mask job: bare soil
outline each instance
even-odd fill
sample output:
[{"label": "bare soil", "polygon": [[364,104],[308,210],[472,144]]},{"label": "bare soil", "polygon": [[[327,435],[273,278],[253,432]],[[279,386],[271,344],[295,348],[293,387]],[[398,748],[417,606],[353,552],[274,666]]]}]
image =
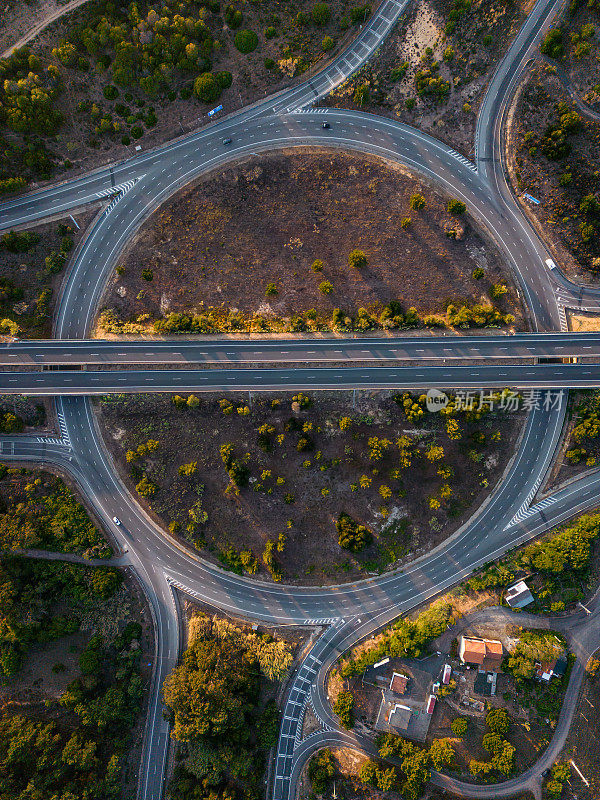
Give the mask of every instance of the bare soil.
[{"label": "bare soil", "polygon": [[8,0],[4,1],[2,11],[2,18],[0,22],[0,54],[19,40],[32,28],[34,22],[56,11],[63,4],[54,0]]},{"label": "bare soil", "polygon": [[[450,440],[440,416],[428,413],[422,427],[416,429],[388,392],[359,392],[354,407],[352,393],[322,393],[303,411],[294,410],[289,395],[251,397],[230,395],[220,402],[218,396],[202,394],[198,408],[175,408],[168,395],[113,396],[102,400],[97,407],[105,441],[126,483],[133,489],[144,474],[158,488],[145,501],[158,522],[178,536],[188,538],[205,554],[240,572],[239,553],[250,550],[263,574],[262,555],[268,540],[279,544],[274,555],[285,581],[335,583],[385,569],[425,552],[456,530],[495,485],[513,451],[522,416],[500,412],[485,415],[480,421],[459,422],[463,433],[461,441]],[[373,543],[357,555],[340,548],[335,523],[342,511],[373,531]],[[251,482],[237,494],[227,489],[229,481],[220,453],[221,445],[233,442],[235,457],[247,461]],[[391,475],[399,457],[395,441],[405,433],[417,446],[411,467]],[[150,439],[160,442],[156,450],[127,464],[125,455]],[[377,436],[390,442],[380,461],[371,459],[369,439]],[[444,448],[443,459],[432,464],[423,451],[435,442]],[[442,485],[450,486],[450,495],[436,511],[429,507],[430,498],[442,492]],[[191,524],[190,509],[199,502],[208,519],[204,524]],[[259,446],[258,428],[266,424],[272,428],[267,452]],[[189,478],[179,474],[180,465],[197,462],[197,470]],[[340,431],[339,420],[346,415],[354,421],[349,430]],[[310,448],[299,453],[297,444],[308,436]],[[448,480],[438,475],[438,467],[451,467]],[[500,432],[500,441],[492,441],[492,433]]]},{"label": "bare soil", "polygon": [[[532,3],[528,0],[493,4],[482,0],[476,0],[458,20],[455,31],[447,35],[445,29],[455,4],[453,0],[428,0],[417,5],[411,5],[389,37],[369,64],[327,99],[326,105],[357,109],[398,119],[443,140],[468,157],[473,157],[476,116],[479,105],[495,69],[521,25]],[[439,100],[431,96],[418,96],[415,73],[431,66],[433,60],[439,64],[438,77],[450,84],[447,96]],[[368,88],[368,101],[358,102],[354,92],[358,86]],[[406,66],[404,74],[398,78],[391,71]],[[452,58],[443,58],[448,46],[453,50]],[[406,107],[406,100],[415,103],[413,110]]]},{"label": "bare soil", "polygon": [[567,311],[567,316],[570,330],[576,332],[595,332],[600,331],[600,315],[591,313],[577,313]]},{"label": "bare soil", "polygon": [[[274,155],[211,175],[179,193],[147,221],[123,258],[101,304],[115,313],[99,332],[149,332],[153,321],[173,311],[209,315],[219,330],[234,330],[231,315],[240,330],[283,330],[292,315],[315,309],[315,329],[330,327],[332,311],[336,307],[353,317],[361,307],[377,314],[392,299],[399,300],[405,310],[414,305],[421,314],[444,312],[448,302],[489,302],[489,285],[502,282],[510,289],[497,306],[517,316],[516,327],[524,325],[514,285],[497,249],[477,232],[467,214],[458,220],[446,211],[447,199],[400,171],[376,159],[326,153]],[[348,254],[357,247],[366,253],[368,264],[363,270],[348,267]],[[422,192],[428,204],[421,211],[410,210],[410,196]],[[485,278],[476,281],[471,274],[476,267],[484,268]],[[332,285],[331,294],[323,294],[319,287],[326,280]],[[459,239],[449,238],[446,229],[459,227]],[[319,258],[324,268],[316,273],[310,267]],[[412,223],[404,230],[399,223],[407,216]],[[268,284],[274,284],[274,296],[266,296]],[[144,279],[141,271],[150,269],[151,280]],[[114,318],[131,324],[125,327],[114,324]]]},{"label": "bare soil", "polygon": [[[599,47],[600,33],[600,16],[597,9],[588,7],[588,3],[581,3],[574,14],[564,14],[561,27],[564,32],[563,40],[564,54],[562,61],[565,71],[571,84],[577,95],[595,111],[600,113],[600,62],[598,57],[600,53]],[[591,36],[581,40],[581,26],[591,25],[595,28]],[[582,54],[578,47],[582,42],[589,45],[589,51]]]},{"label": "bare soil", "polygon": [[578,705],[563,752],[563,760],[572,759],[589,783],[588,787],[573,769],[570,785],[566,785],[561,797],[571,800],[595,800],[600,790],[600,734],[597,711],[600,706],[600,673],[596,673],[595,677],[586,676],[580,696]]},{"label": "bare soil", "polygon": [[[598,236],[594,233],[587,242],[582,237],[581,226],[588,223],[596,224],[594,217],[582,212],[579,206],[583,197],[597,191],[598,163],[600,156],[600,128],[597,123],[582,116],[580,129],[567,135],[571,153],[552,161],[543,154],[544,140],[549,125],[555,125],[559,117],[558,103],[565,103],[568,110],[578,111],[549,65],[544,64],[535,68],[519,94],[514,110],[507,150],[514,189],[520,197],[523,208],[553,247],[559,267],[575,282],[592,282],[597,280],[599,267],[593,263],[600,255]],[[522,196],[525,192],[540,200],[539,206],[528,201]],[[569,183],[563,183],[570,176]]]}]

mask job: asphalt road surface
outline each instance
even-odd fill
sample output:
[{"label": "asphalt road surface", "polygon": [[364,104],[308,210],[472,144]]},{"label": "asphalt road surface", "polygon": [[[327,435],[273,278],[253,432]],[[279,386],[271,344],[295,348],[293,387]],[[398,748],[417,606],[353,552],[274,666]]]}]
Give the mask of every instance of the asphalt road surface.
[{"label": "asphalt road surface", "polygon": [[204,364],[302,362],[338,362],[395,361],[406,360],[421,361],[450,359],[479,360],[485,359],[510,360],[541,358],[600,357],[600,332],[575,335],[568,333],[520,333],[512,335],[370,337],[318,338],[309,337],[257,339],[211,338],[129,341],[101,340],[24,340],[0,345],[0,365],[8,366],[172,364]]},{"label": "asphalt road surface", "polygon": [[[179,619],[173,586],[224,611],[269,623],[323,624],[330,626],[301,667],[285,707],[272,790],[274,800],[292,800],[301,764],[323,743],[343,744],[349,741],[338,729],[322,693],[327,670],[339,653],[386,622],[455,584],[478,566],[597,503],[600,473],[593,471],[536,504],[535,499],[555,453],[566,411],[566,393],[547,393],[530,414],[520,446],[503,479],[486,504],[449,541],[405,569],[336,589],[277,586],[228,573],[198,558],[156,526],[124,488],[106,454],[86,397],[60,397],[57,401],[60,437],[4,437],[0,442],[2,460],[51,464],[69,473],[124,550],[123,557],[136,572],[150,602],[155,624],[157,648],[139,782],[139,800],[160,800],[169,740],[158,689],[179,656]],[[485,96],[478,119],[474,163],[429,136],[397,122],[367,114],[328,109],[329,131],[322,130],[323,114],[306,108],[345,80],[369,58],[408,4],[385,0],[350,47],[314,78],[152,152],[0,205],[0,227],[5,229],[92,203],[109,203],[91,228],[68,273],[59,306],[54,334],[61,339],[83,339],[90,330],[102,291],[124,246],[154,209],[191,179],[246,155],[291,147],[331,146],[381,156],[404,165],[464,202],[505,254],[520,285],[534,331],[566,331],[566,308],[599,310],[600,291],[575,285],[544,263],[552,255],[524,217],[505,181],[501,135],[511,96],[529,59],[560,5],[557,0],[538,0],[499,66]],[[415,367],[364,367],[240,370],[144,370],[53,370],[0,373],[3,393],[101,393],[131,389],[183,391],[191,381],[196,392],[206,383],[217,388],[296,388],[417,385],[459,386],[598,385],[598,366],[586,364],[427,365]],[[325,732],[301,742],[301,718],[309,701],[318,710]],[[338,340],[344,361],[354,362],[356,343]],[[478,788],[480,797],[501,796],[503,789],[489,785]],[[514,791],[530,787],[531,777],[515,778]],[[498,337],[497,347],[513,347],[511,338]],[[284,341],[275,359],[286,358]],[[424,336],[422,348],[436,347]],[[115,515],[123,521],[118,528],[111,521]],[[132,345],[119,342],[120,353]],[[207,341],[197,343],[209,354]],[[531,771],[541,772],[543,759]],[[567,334],[564,347],[574,347]],[[156,349],[156,341],[141,346]]]}]

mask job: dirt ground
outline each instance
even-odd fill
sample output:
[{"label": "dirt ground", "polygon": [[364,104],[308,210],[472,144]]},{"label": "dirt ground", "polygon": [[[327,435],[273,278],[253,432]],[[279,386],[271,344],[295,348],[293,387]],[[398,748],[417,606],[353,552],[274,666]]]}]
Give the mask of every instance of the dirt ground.
[{"label": "dirt ground", "polygon": [[[462,440],[450,440],[441,417],[430,413],[420,429],[410,422],[388,392],[359,392],[354,404],[352,392],[322,393],[302,412],[293,409],[290,395],[253,396],[250,409],[247,395],[223,397],[202,395],[197,408],[175,408],[168,395],[111,396],[97,404],[106,443],[127,483],[133,489],[144,475],[157,487],[146,499],[158,521],[229,567],[240,571],[240,552],[250,550],[264,571],[261,557],[268,541],[278,544],[274,555],[285,580],[331,584],[386,568],[390,564],[405,561],[430,549],[457,528],[495,485],[513,451],[523,415],[494,412],[475,422],[460,421]],[[335,522],[343,511],[373,532],[373,543],[356,556],[339,546]],[[226,492],[229,480],[220,455],[220,446],[233,442],[235,457],[245,461],[250,472],[248,488]],[[399,472],[396,439],[405,433],[415,442],[411,466]],[[155,450],[141,459],[134,453],[128,464],[125,454],[150,440],[159,442]],[[381,460],[371,458],[371,438],[387,439]],[[424,453],[434,442],[443,447],[442,459],[432,464]],[[190,477],[179,474],[179,466],[196,462],[197,468]],[[338,421],[347,415],[352,421],[349,429],[341,432]],[[440,493],[448,495],[432,509],[430,499]],[[257,434],[264,424],[269,432],[262,444]],[[447,478],[438,473],[448,467]]]},{"label": "dirt ground", "polygon": [[[327,24],[316,26],[309,20],[314,1],[297,0],[285,5],[277,0],[266,0],[260,3],[234,3],[235,8],[243,11],[242,28],[256,32],[259,42],[257,49],[249,54],[241,54],[232,43],[237,30],[231,30],[222,17],[227,4],[221,4],[221,13],[207,15],[206,22],[219,45],[210,53],[213,71],[230,71],[233,77],[232,84],[215,103],[202,103],[194,98],[182,99],[179,94],[182,88],[191,86],[198,72],[187,73],[177,70],[170,80],[171,98],[165,92],[152,99],[139,88],[127,87],[115,100],[107,100],[102,89],[111,82],[111,73],[103,69],[84,71],[61,64],[51,54],[52,48],[69,37],[75,26],[84,25],[89,14],[85,6],[51,25],[38,36],[30,46],[44,64],[58,64],[66,86],[58,101],[57,108],[66,118],[57,136],[48,141],[57,163],[54,178],[65,174],[64,161],[70,162],[69,176],[134,155],[134,146],[139,145],[145,150],[194,130],[210,121],[207,112],[218,104],[223,104],[222,116],[307,78],[342,50],[358,34],[359,24],[345,23],[356,4],[348,0],[328,0],[331,16]],[[131,114],[142,114],[135,123],[140,125],[148,109],[154,109],[158,121],[152,126],[142,126],[143,136],[124,146],[120,137],[130,131],[114,107],[124,101],[129,104]],[[27,13],[20,4],[10,1],[0,39],[6,47],[22,35]],[[118,135],[96,135],[97,120],[77,108],[82,101],[89,101],[122,125]],[[31,14],[53,6],[52,0],[33,0]],[[300,26],[296,20],[299,12],[308,13],[309,22]],[[136,4],[143,18],[153,3]],[[333,47],[324,53],[322,43],[326,36],[333,40]],[[264,32],[271,26],[276,27],[276,35],[270,39]],[[198,18],[203,6],[198,5],[193,12],[194,18]],[[270,58],[275,65],[268,69],[265,63]],[[89,55],[84,49],[82,55],[89,59]]]},{"label": "dirt ground", "polygon": [[[428,744],[435,738],[451,738],[455,751],[455,758],[453,766],[449,773],[463,780],[475,782],[469,770],[470,760],[488,761],[490,756],[481,744],[483,735],[488,732],[484,717],[457,711],[447,701],[437,702],[428,736]],[[506,738],[515,748],[515,774],[520,774],[538,759],[547,741],[541,734],[541,729],[526,722],[513,720]],[[458,716],[467,716],[469,723],[466,734],[461,738],[457,738],[451,729],[451,722]],[[495,703],[495,707],[504,707],[504,703]],[[507,679],[507,675],[499,677]]]},{"label": "dirt ground", "polygon": [[[600,157],[600,128],[597,123],[582,116],[580,129],[568,134],[569,155],[551,161],[543,154],[544,141],[549,125],[555,125],[559,118],[558,103],[563,102],[569,110],[578,112],[556,76],[547,70],[551,68],[544,64],[535,69],[519,94],[510,128],[508,151],[511,176],[516,193],[521,196],[522,205],[546,238],[553,246],[559,266],[571,280],[578,282],[597,282],[599,267],[593,264],[600,255],[598,235],[593,233],[587,242],[583,240],[581,225],[596,222],[592,216],[582,213],[580,206],[582,198],[597,191],[598,164]],[[527,201],[522,197],[525,192],[540,200],[539,206]]]},{"label": "dirt ground", "polygon": [[[458,19],[454,33],[446,33],[446,25],[459,4],[451,0],[429,0],[423,3],[412,4],[371,62],[326,101],[327,105],[358,109],[398,119],[443,140],[468,157],[474,156],[474,135],[477,110],[496,66],[518,30],[532,4],[531,0],[494,4],[481,0],[471,3],[467,12]],[[418,97],[415,74],[431,66],[432,61],[439,63],[439,77],[449,84],[447,97],[439,100],[426,96]],[[358,102],[354,92],[358,86],[368,88],[368,101]],[[443,58],[448,47],[453,49],[452,57]],[[407,108],[406,100],[416,103],[413,109]],[[401,75],[392,72],[401,69]]]},{"label": "dirt ground", "polygon": [[573,769],[569,785],[565,786],[561,799],[566,800],[596,800],[600,792],[600,732],[598,724],[598,710],[600,706],[600,674],[596,673],[595,677],[586,676],[581,693],[577,710],[563,752],[563,760],[572,759],[589,783],[588,787]]},{"label": "dirt ground", "polygon": [[[0,296],[0,317],[12,319],[20,327],[19,338],[50,338],[55,304],[59,294],[62,281],[69,268],[70,262],[80,240],[84,237],[88,226],[98,211],[91,209],[73,215],[77,225],[69,217],[27,228],[27,232],[40,237],[36,244],[25,252],[12,252],[0,241],[0,286],[4,286],[6,282],[16,291],[4,291]],[[59,273],[52,273],[46,268],[45,259],[53,252],[59,252],[65,236],[72,241],[72,248],[68,251],[66,261]]]},{"label": "dirt ground", "polygon": [[587,422],[591,426],[589,430],[592,434],[595,429],[596,409],[600,402],[599,393],[594,390],[571,391],[569,399],[569,407],[570,417],[563,445],[555,464],[552,486],[556,487],[565,481],[572,479],[596,467],[600,458],[600,441],[598,436],[586,436],[578,437],[576,429]]},{"label": "dirt ground", "polygon": [[[505,283],[510,290],[497,302],[499,310],[515,314],[517,328],[523,325],[519,302],[510,276],[497,250],[476,231],[467,216],[455,218],[446,211],[447,199],[405,174],[376,159],[326,153],[297,155],[272,155],[207,177],[170,200],[144,225],[122,261],[100,305],[112,311],[107,321],[102,319],[100,332],[148,332],[153,321],[172,312],[198,313],[210,318],[217,330],[282,330],[290,316],[314,309],[317,315],[310,327],[328,329],[334,307],[353,317],[361,307],[377,315],[390,300],[399,300],[404,311],[414,305],[420,314],[444,312],[448,302],[489,302],[490,284]],[[348,254],[357,247],[365,253],[368,263],[363,269],[348,267]],[[420,192],[426,199],[426,208],[416,211],[410,208],[411,194]],[[458,226],[464,231],[458,240],[447,236],[446,228]],[[476,267],[484,269],[484,277],[476,281],[471,275]],[[323,262],[322,270],[314,272],[311,266],[316,259]],[[321,283],[330,282],[332,292],[323,295]],[[404,217],[412,220],[404,230],[400,223]]]},{"label": "dirt ground", "polygon": [[2,18],[0,22],[0,54],[11,46],[30,30],[35,21],[53,12],[63,4],[55,0],[10,0],[4,0],[2,11]]},{"label": "dirt ground", "polygon": [[591,332],[600,331],[600,315],[596,314],[588,313],[575,314],[567,311],[567,317],[569,325],[569,330],[576,332]]},{"label": "dirt ground", "polygon": [[[564,55],[562,63],[576,94],[596,111],[600,111],[600,67],[598,46],[600,30],[600,16],[596,7],[588,7],[588,3],[579,3],[579,7],[573,15],[565,14],[562,20]],[[593,34],[582,42],[590,45],[589,52],[581,52],[577,47],[582,45],[581,30],[583,26],[591,24],[595,29]]]}]

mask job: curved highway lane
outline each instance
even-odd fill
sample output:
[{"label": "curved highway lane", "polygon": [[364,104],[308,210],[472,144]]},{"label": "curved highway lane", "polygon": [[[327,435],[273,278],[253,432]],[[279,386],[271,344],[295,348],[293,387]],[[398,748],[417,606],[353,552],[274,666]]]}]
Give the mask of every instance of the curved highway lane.
[{"label": "curved highway lane", "polygon": [[[140,781],[140,798],[160,798],[169,739],[155,689],[178,655],[177,612],[170,587],[177,585],[225,610],[267,621],[309,622],[356,618],[357,624],[373,629],[382,612],[393,617],[452,584],[471,569],[522,541],[595,501],[595,484],[583,482],[571,486],[568,493],[540,509],[530,506],[551,461],[564,417],[565,399],[559,396],[555,405],[532,412],[512,468],[485,508],[460,532],[439,549],[402,572],[332,591],[273,586],[226,574],[182,549],[155,527],[118,481],[95,430],[88,401],[80,398],[63,399],[64,438],[70,445],[61,449],[49,440],[39,441],[39,458],[55,459],[79,481],[86,495],[109,525],[113,514],[123,519],[123,530],[115,532],[139,564],[139,574],[153,606],[161,655],[157,660]],[[312,113],[290,113],[306,104],[296,88],[230,117],[218,125],[142,157],[0,207],[0,226],[5,227],[98,199],[111,191],[114,196],[90,233],[69,276],[61,301],[56,330],[60,337],[80,338],[85,336],[105,282],[126,239],[156,206],[194,176],[246,154],[292,146],[337,146],[398,160],[464,201],[507,256],[521,284],[537,330],[558,330],[564,320],[555,296],[556,280],[543,265],[548,252],[524,224],[518,207],[505,201],[468,161],[445,146],[411,128],[370,115],[328,110],[332,126],[327,136],[321,127],[323,116]],[[357,44],[356,57],[340,63],[342,69],[353,70],[376,46],[377,35]],[[7,441],[3,457],[35,459],[31,444]],[[402,6],[384,2],[365,30],[383,13],[391,26]],[[292,787],[291,761],[285,758],[279,786]],[[538,0],[531,15],[554,7],[548,0]],[[517,63],[520,53],[512,47],[503,64]],[[542,28],[526,32],[519,46],[529,37],[532,45]],[[228,135],[233,138],[232,148],[225,150],[221,138]],[[490,129],[497,131],[493,111]]]}]

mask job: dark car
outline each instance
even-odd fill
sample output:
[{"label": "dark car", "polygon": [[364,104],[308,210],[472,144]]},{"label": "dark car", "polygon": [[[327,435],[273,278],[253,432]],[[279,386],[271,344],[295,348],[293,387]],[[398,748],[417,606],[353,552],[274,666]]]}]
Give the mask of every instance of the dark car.
[{"label": "dark car", "polygon": [[328,122],[324,122],[322,125],[322,128],[325,129],[330,129],[330,124]]},{"label": "dark car", "polygon": [[223,139],[223,145],[228,145],[232,143],[232,139],[230,137]]}]

